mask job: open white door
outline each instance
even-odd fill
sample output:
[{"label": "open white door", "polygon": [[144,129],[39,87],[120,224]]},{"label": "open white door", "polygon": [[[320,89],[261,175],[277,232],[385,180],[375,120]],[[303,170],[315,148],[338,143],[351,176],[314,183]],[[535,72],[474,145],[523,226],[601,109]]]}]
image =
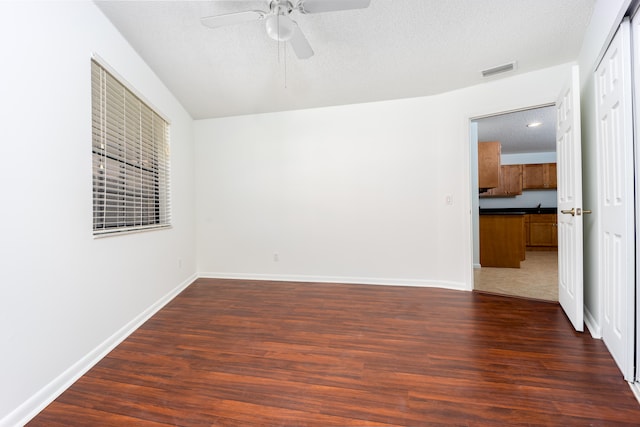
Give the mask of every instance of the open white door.
[{"label": "open white door", "polygon": [[632,101],[630,24],[626,19],[620,26],[596,71],[595,79],[596,87],[597,136],[598,216],[599,284],[603,301],[601,319],[603,340],[627,381],[633,381],[634,358],[635,306],[634,296],[635,286],[634,182],[633,121]]},{"label": "open white door", "polygon": [[584,327],[583,318],[583,232],[582,207],[581,139],[580,118],[580,93],[579,70],[577,65],[572,68],[572,76],[564,87],[556,104],[557,114],[557,126],[556,139],[558,184],[557,182],[558,212],[559,302],[576,330],[582,332]]}]

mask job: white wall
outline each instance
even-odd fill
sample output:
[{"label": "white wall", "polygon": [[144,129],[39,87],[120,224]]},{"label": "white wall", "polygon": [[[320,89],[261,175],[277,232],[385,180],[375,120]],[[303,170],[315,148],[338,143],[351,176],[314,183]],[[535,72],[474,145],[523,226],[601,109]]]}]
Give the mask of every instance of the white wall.
[{"label": "white wall", "polygon": [[[569,69],[567,64],[436,96],[367,104],[199,121],[195,121],[198,271],[209,276],[424,285],[472,289],[471,197],[469,165],[469,118],[554,102]],[[454,205],[445,204],[450,194]],[[273,261],[276,252],[280,261]]]},{"label": "white wall", "polygon": [[585,320],[591,332],[596,336],[600,336],[600,322],[602,306],[601,288],[598,282],[598,269],[597,223],[599,219],[599,213],[595,207],[597,207],[597,173],[595,91],[594,71],[601,56],[604,52],[630,4],[632,0],[597,0],[591,20],[586,32],[579,59],[581,78],[581,122],[583,169],[583,209],[593,209],[593,214],[584,217],[584,282]]},{"label": "white wall", "polygon": [[557,155],[555,151],[550,152],[524,153],[502,154],[501,157],[501,164],[504,165],[530,164],[547,163],[555,163],[557,160]]},{"label": "white wall", "polygon": [[521,195],[513,197],[485,198],[480,198],[480,208],[485,209],[519,208],[532,208],[541,205],[541,207],[549,208],[553,208],[557,207],[557,190],[524,190]]},{"label": "white wall", "polygon": [[[155,308],[154,304],[190,282],[195,274],[195,248],[192,119],[95,6],[89,2],[0,2],[0,50],[3,64],[0,68],[0,113],[3,135],[0,147],[0,177],[2,200],[0,222],[0,426],[18,424],[34,412]],[[171,120],[173,229],[100,239],[92,239],[90,59],[95,51]],[[183,260],[182,268],[178,267],[178,257]]]}]

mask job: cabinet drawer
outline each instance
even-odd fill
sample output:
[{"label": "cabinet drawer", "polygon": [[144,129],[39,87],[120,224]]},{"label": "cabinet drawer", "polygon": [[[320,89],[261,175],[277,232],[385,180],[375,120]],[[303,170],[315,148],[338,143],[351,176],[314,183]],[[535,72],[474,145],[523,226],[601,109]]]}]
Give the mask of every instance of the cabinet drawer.
[{"label": "cabinet drawer", "polygon": [[532,223],[557,223],[557,214],[530,214],[529,217],[529,222]]}]

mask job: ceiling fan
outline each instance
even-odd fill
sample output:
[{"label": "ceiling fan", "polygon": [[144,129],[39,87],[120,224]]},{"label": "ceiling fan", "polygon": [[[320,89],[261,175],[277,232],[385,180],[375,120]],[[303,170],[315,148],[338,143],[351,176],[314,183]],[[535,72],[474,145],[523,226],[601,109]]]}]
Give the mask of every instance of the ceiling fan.
[{"label": "ceiling fan", "polygon": [[266,31],[271,38],[277,41],[288,42],[299,59],[306,59],[313,56],[314,52],[305,36],[296,23],[290,16],[296,12],[304,14],[309,14],[367,8],[372,0],[272,0],[267,3],[268,11],[252,10],[217,15],[201,18],[201,22],[205,27],[215,28],[247,22],[256,21],[265,21]]}]

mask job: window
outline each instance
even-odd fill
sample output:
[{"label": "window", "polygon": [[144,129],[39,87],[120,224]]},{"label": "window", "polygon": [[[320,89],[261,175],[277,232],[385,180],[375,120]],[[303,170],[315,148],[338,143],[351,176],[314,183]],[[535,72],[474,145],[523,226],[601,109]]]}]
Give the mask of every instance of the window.
[{"label": "window", "polygon": [[92,60],[92,146],[93,168],[93,235],[110,234],[170,226],[168,123],[96,61]]}]

